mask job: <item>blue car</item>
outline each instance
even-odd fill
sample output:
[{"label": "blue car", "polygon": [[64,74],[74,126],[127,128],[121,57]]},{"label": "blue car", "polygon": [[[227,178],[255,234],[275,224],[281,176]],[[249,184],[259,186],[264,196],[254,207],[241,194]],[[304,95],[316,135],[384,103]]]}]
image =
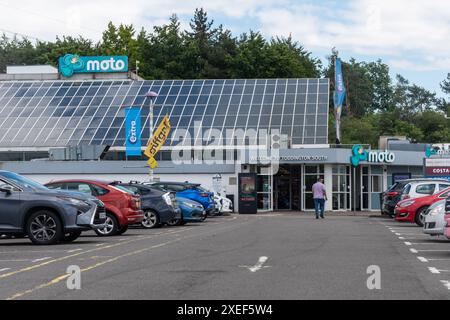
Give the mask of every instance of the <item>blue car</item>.
[{"label": "blue car", "polygon": [[176,197],[176,200],[182,212],[182,218],[184,222],[197,222],[204,221],[206,218],[206,213],[203,207],[199,202],[193,201],[189,199],[181,197]]},{"label": "blue car", "polygon": [[208,216],[214,213],[216,209],[214,199],[214,194],[202,188],[200,184],[191,183],[185,182],[157,182],[150,185],[156,188],[160,189],[164,191],[169,191],[176,192],[176,196],[179,197],[185,198],[201,203]]}]

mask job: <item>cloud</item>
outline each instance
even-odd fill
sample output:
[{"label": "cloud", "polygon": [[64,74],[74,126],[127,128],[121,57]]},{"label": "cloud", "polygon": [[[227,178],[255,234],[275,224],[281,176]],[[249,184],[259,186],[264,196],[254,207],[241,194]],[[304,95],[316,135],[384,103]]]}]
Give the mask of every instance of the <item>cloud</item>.
[{"label": "cloud", "polygon": [[[267,36],[277,34],[286,36],[290,34],[297,40],[310,50],[323,51],[330,51],[331,47],[336,47],[342,52],[346,52],[354,55],[383,56],[392,57],[396,67],[408,69],[413,68],[427,70],[437,70],[441,68],[450,68],[448,56],[450,49],[450,3],[446,0],[434,0],[425,2],[418,0],[351,0],[339,7],[331,7],[319,1],[314,4],[301,4],[293,1],[288,9],[267,8],[257,13],[263,33]],[[423,57],[418,61],[406,60],[405,56]],[[426,66],[417,66],[415,62],[430,63]]]},{"label": "cloud", "polygon": [[55,39],[55,35],[82,35],[95,41],[99,40],[108,22],[134,24],[137,29],[143,27],[151,31],[153,26],[167,22],[171,14],[175,13],[181,18],[183,27],[187,27],[194,10],[198,7],[204,7],[212,18],[219,24],[226,19],[226,27],[237,32],[243,31],[242,25],[250,25],[252,29],[259,30],[268,38],[277,35],[286,36],[291,35],[309,50],[321,54],[326,54],[334,47],[347,56],[368,57],[380,57],[387,62],[400,69],[429,70],[450,69],[448,54],[450,50],[450,3],[446,0],[352,0],[339,2],[328,0],[315,1],[309,0],[192,0],[188,1],[170,0],[129,0],[125,1],[97,0],[79,0],[72,2],[61,0],[46,0],[44,5],[36,0],[0,0],[0,31],[7,30],[50,41]]},{"label": "cloud", "polygon": [[[268,0],[229,0],[225,1],[217,0],[196,0],[190,1],[168,0],[138,0],[118,1],[98,0],[94,1],[88,0],[79,0],[72,2],[57,0],[46,0],[44,7],[40,1],[28,0],[22,0],[12,1],[0,0],[0,29],[28,35],[45,40],[53,40],[56,35],[82,35],[95,40],[99,39],[108,22],[112,21],[116,24],[122,23],[131,24],[151,30],[154,25],[158,25],[162,21],[167,22],[169,17],[174,13],[182,17],[185,16],[191,18],[195,9],[202,7],[206,9],[211,17],[215,15],[225,16],[236,19],[242,19],[248,16],[254,16],[259,8],[272,2]],[[185,26],[188,21],[183,21]]]}]

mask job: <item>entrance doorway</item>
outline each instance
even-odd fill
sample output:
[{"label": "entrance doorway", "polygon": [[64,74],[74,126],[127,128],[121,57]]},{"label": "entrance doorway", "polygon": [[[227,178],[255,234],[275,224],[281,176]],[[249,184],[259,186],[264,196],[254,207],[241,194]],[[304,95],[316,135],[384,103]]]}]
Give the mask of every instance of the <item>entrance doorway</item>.
[{"label": "entrance doorway", "polygon": [[287,210],[298,211],[302,210],[302,165],[280,165],[278,172],[274,177],[274,191],[273,195],[274,203],[274,209],[280,211]]}]

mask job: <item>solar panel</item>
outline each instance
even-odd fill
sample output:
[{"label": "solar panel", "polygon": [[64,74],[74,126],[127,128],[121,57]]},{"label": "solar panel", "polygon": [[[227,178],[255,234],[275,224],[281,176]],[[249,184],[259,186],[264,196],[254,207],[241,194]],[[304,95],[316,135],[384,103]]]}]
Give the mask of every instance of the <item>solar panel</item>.
[{"label": "solar panel", "polygon": [[236,140],[233,136],[256,130],[277,130],[291,138],[292,144],[326,144],[328,140],[328,123],[329,79],[232,79],[230,80],[164,80],[142,81],[121,80],[87,81],[0,81],[0,147],[49,147],[86,144],[124,146],[124,107],[139,107],[142,112],[142,144],[145,145],[149,138],[150,117],[149,112],[149,101],[145,101],[145,93],[151,90],[159,93],[154,109],[154,123],[158,124],[164,115],[168,114],[173,128],[167,144],[173,146],[179,143],[177,136],[184,132],[190,132],[190,139],[184,142],[195,144],[204,145],[216,134],[221,133],[220,141],[226,143],[234,142],[240,144],[246,142],[241,139]]}]

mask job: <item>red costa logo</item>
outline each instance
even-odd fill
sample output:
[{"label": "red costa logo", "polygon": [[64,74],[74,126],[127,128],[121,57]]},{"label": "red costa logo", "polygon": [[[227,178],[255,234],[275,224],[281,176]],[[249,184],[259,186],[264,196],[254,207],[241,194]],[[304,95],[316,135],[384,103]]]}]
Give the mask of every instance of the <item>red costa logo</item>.
[{"label": "red costa logo", "polygon": [[450,167],[427,167],[426,170],[426,174],[429,175],[434,175],[438,176],[442,175],[446,176],[446,175],[450,176]]}]

